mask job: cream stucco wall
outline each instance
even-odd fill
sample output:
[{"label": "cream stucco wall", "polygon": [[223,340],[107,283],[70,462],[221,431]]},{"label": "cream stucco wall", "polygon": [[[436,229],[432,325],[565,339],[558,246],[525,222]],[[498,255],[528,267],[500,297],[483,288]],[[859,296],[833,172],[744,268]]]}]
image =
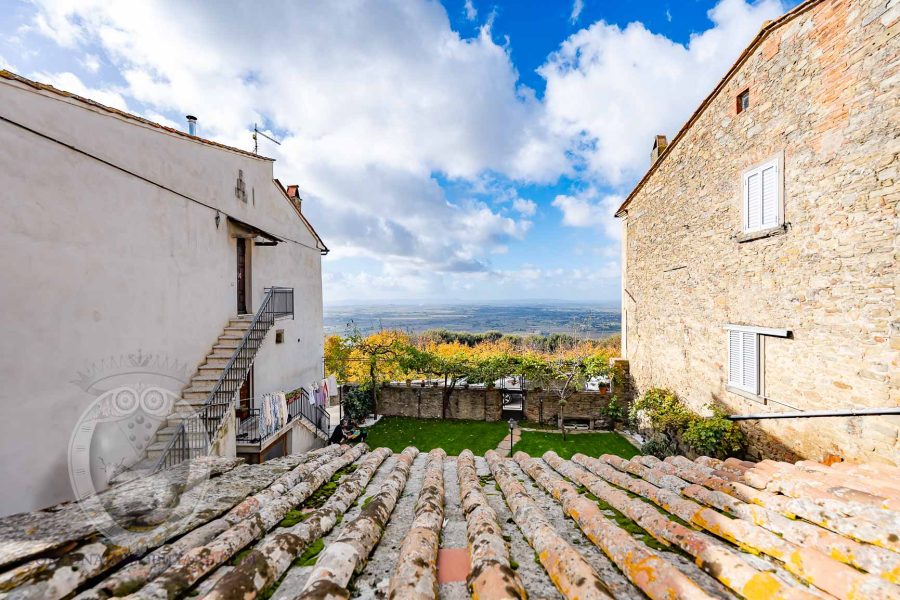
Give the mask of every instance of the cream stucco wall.
[{"label": "cream stucco wall", "polygon": [[[280,285],[295,288],[295,319],[279,321],[276,327],[285,329],[285,343],[276,345],[271,332],[256,360],[255,393],[298,387],[321,374],[322,338],[321,256],[314,237],[272,179],[272,163],[184,138],[13,81],[0,82],[0,140],[0,224],[2,351],[0,363],[0,438],[4,459],[0,464],[0,514],[39,508],[72,497],[67,466],[67,447],[72,430],[86,407],[125,372],[145,370],[170,387],[184,386],[236,311],[235,272],[235,240],[229,235],[226,214],[288,240],[273,247],[253,247],[253,306],[259,306],[265,286]],[[238,170],[243,170],[248,202],[239,201],[234,191]],[[218,227],[215,221],[216,209],[222,212]],[[163,184],[168,191],[139,177]],[[68,144],[96,158],[63,146]]]}]

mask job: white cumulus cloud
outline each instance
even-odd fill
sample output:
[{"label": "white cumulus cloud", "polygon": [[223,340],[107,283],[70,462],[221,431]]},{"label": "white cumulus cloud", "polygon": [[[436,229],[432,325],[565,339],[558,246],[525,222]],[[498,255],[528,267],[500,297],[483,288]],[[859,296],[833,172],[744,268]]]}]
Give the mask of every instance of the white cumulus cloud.
[{"label": "white cumulus cloud", "polygon": [[607,238],[617,239],[621,236],[620,225],[614,217],[615,210],[621,205],[624,197],[614,194],[601,196],[593,187],[574,195],[557,195],[551,204],[562,212],[562,224],[569,227],[588,228],[596,229],[603,232]]},{"label": "white cumulus cloud", "polygon": [[[573,190],[552,201],[566,227],[590,228],[614,241],[620,228],[611,215],[634,180],[646,170],[654,134],[674,134],[766,20],[784,11],[780,0],[722,0],[708,13],[713,24],[682,45],[635,22],[623,27],[600,21],[581,29],[562,42],[538,70],[547,83],[542,96],[523,84],[511,57],[518,40],[495,35],[491,15],[472,38],[454,31],[444,6],[429,0],[384,0],[349,3],[306,0],[259,5],[231,0],[112,2],[105,0],[33,0],[31,22],[16,27],[21,36],[41,36],[81,57],[81,75],[47,65],[28,75],[118,108],[139,110],[152,119],[170,123],[189,113],[198,115],[203,136],[251,149],[249,130],[255,122],[283,141],[281,146],[262,145],[261,152],[277,158],[276,173],[285,183],[299,183],[307,212],[333,252],[332,259],[367,261],[359,276],[330,274],[354,295],[382,285],[418,295],[427,283],[440,290],[459,289],[479,280],[494,281],[498,272],[491,262],[529,236],[539,205],[518,195],[522,185],[554,184],[563,175],[574,181]],[[481,200],[451,196],[442,180],[469,187]],[[547,281],[563,282],[577,274],[536,268]],[[462,6],[466,19],[478,18],[475,2],[469,0]],[[582,17],[583,0],[572,1],[572,22]],[[515,275],[529,281],[537,270],[521,268]],[[30,51],[23,43],[20,56],[4,56],[18,62]],[[117,72],[112,84],[100,77]]]},{"label": "white cumulus cloud", "polygon": [[519,198],[516,198],[513,202],[513,209],[520,214],[524,216],[534,216],[537,210],[537,204],[531,200]]},{"label": "white cumulus cloud", "polygon": [[618,186],[647,170],[653,135],[663,133],[672,136],[687,119],[699,103],[710,91],[765,21],[784,13],[784,7],[779,0],[764,0],[751,4],[743,0],[723,0],[708,12],[714,27],[693,35],[686,46],[649,30],[639,21],[623,27],[600,21],[570,36],[539,70],[547,82],[544,102],[547,120],[556,131],[571,140],[581,140],[579,152],[591,176]]},{"label": "white cumulus cloud", "polygon": [[477,10],[474,4],[473,0],[465,0],[464,7],[464,13],[468,21],[472,21],[476,19],[477,15]]}]

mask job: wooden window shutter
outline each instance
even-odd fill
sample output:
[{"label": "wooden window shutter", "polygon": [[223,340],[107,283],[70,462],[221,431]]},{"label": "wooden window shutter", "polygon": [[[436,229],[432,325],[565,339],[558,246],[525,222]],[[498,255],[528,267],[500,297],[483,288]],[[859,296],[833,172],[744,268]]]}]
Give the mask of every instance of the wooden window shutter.
[{"label": "wooden window shutter", "polygon": [[774,227],[778,225],[778,181],[777,164],[773,162],[766,165],[760,169],[761,185],[761,208],[760,227]]},{"label": "wooden window shutter", "polygon": [[762,222],[762,186],[760,171],[756,170],[747,174],[745,181],[745,229],[749,230],[760,229]]},{"label": "wooden window shutter", "polygon": [[757,333],[734,330],[729,330],[728,384],[754,394],[759,394],[759,337]]},{"label": "wooden window shutter", "polygon": [[758,393],[758,347],[757,349],[758,338],[757,334],[748,332],[739,332],[743,339],[742,348],[742,369],[741,373],[742,377],[741,387],[747,391],[756,394]]},{"label": "wooden window shutter", "polygon": [[728,381],[730,385],[741,387],[742,383],[742,332],[732,330],[728,332],[729,336],[729,364]]}]

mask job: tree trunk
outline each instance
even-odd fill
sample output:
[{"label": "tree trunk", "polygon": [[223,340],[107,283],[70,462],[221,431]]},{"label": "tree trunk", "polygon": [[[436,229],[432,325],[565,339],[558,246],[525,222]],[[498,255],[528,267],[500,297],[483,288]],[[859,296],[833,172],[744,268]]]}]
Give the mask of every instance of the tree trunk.
[{"label": "tree trunk", "polygon": [[449,411],[450,399],[452,393],[455,388],[456,382],[456,378],[451,378],[449,387],[447,384],[447,379],[445,375],[445,384],[442,393],[442,418],[447,420]]},{"label": "tree trunk", "polygon": [[374,363],[370,363],[370,379],[372,387],[372,404],[371,409],[374,417],[377,418],[377,389],[376,372]]},{"label": "tree trunk", "polygon": [[562,434],[563,441],[566,441],[566,430],[564,420],[565,398],[561,394],[560,400],[558,404],[559,408],[558,412],[559,426],[561,430]]}]

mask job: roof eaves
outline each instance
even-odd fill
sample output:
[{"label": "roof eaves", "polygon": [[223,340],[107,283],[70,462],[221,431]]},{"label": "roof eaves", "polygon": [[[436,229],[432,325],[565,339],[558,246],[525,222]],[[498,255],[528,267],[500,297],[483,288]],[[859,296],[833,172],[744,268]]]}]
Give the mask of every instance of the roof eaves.
[{"label": "roof eaves", "polygon": [[4,69],[0,69],[0,79],[21,83],[36,90],[50,93],[60,97],[76,101],[119,117],[132,121],[209,146],[237,153],[249,157],[270,162],[274,162],[273,158],[263,156],[238,148],[189,134],[183,131],[154,122],[140,116],[117,109],[67,91],[58,89],[48,84],[38,82]]},{"label": "roof eaves", "polygon": [[713,100],[722,90],[749,57],[771,32],[825,0],[806,0],[777,19],[766,24],[761,28],[757,35],[746,48],[712,91],[702,102],[668,145],[665,150],[651,166],[613,215],[619,217],[624,215],[628,206],[635,195],[646,183],[668,155]]}]

